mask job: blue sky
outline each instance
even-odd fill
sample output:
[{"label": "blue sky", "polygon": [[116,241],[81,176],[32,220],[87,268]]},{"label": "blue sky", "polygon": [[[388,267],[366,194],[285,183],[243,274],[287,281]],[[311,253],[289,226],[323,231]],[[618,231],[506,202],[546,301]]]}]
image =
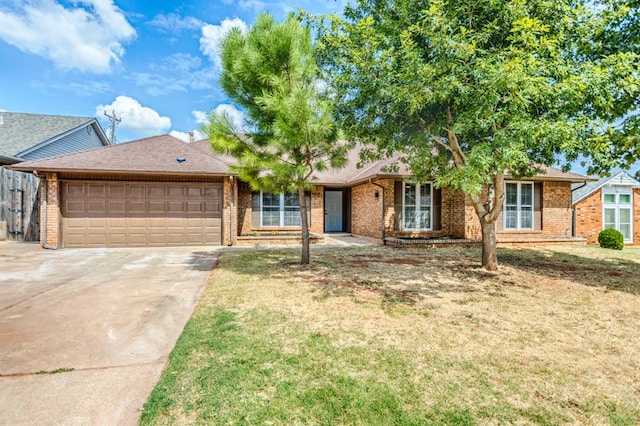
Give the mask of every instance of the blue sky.
[{"label": "blue sky", "polygon": [[268,11],[279,19],[300,7],[312,13],[339,13],[344,9],[345,0],[300,0],[293,2],[270,0],[199,0],[186,2],[125,0],[0,0],[0,110],[20,112],[97,117],[106,131],[109,123],[103,113],[114,111],[123,120],[116,128],[116,140],[120,142],[169,132],[185,140],[189,131],[198,129],[201,122],[212,109],[222,109],[239,118],[239,114],[218,87],[219,64],[217,43],[231,27],[250,27],[260,12]]},{"label": "blue sky", "polygon": [[[196,131],[211,110],[222,110],[241,122],[242,114],[232,106],[217,84],[220,69],[217,42],[234,26],[244,28],[252,25],[259,13],[270,12],[279,19],[300,8],[314,14],[341,13],[348,0],[300,0],[293,2],[274,0],[198,0],[186,2],[127,0],[0,0],[0,110],[35,113],[97,117],[106,132],[110,124],[104,113],[114,113],[122,120],[116,129],[116,141],[121,142],[166,133],[188,140],[188,131]],[[582,174],[586,170],[577,163],[573,170]],[[639,162],[630,171],[640,168]]]}]

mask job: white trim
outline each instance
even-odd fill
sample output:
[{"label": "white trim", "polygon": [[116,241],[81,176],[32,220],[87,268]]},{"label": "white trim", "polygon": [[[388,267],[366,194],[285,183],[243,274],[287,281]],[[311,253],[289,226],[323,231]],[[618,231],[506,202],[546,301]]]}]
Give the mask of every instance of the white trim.
[{"label": "white trim", "polygon": [[[402,181],[402,230],[421,231],[428,231],[433,230],[433,182],[428,182],[416,183],[405,180]],[[429,208],[429,228],[419,228],[421,227],[410,228],[406,226],[405,201],[406,197],[405,190],[407,184],[412,185],[415,189],[415,193],[416,203],[415,208],[416,218],[419,218],[420,212],[420,187],[428,184],[430,189]],[[419,220],[416,220],[416,225],[418,225]]]},{"label": "white trim", "polygon": [[[504,189],[505,197],[503,205],[503,230],[535,230],[535,183],[532,181],[516,181],[510,180],[504,182]],[[516,212],[516,227],[507,227],[507,216],[506,211],[507,203],[506,190],[507,184],[516,184],[517,188],[516,197],[517,197]],[[531,227],[523,227],[521,223],[522,222],[522,218],[521,214],[523,206],[521,202],[521,191],[522,185],[531,185],[531,196],[532,194],[531,203]],[[528,205],[523,207],[530,207]]]},{"label": "white trim", "polygon": [[[633,189],[629,187],[611,186],[607,187],[603,187],[601,192],[602,208],[602,229],[605,230],[605,209],[615,209],[614,229],[620,231],[620,209],[629,210],[630,214],[630,224],[629,236],[624,238],[624,242],[629,243],[633,242],[634,232],[633,228],[634,222],[634,193]],[[630,195],[630,204],[621,204],[619,201],[619,195]],[[611,195],[611,194],[615,195],[615,203],[609,203],[605,202],[605,195]]]},{"label": "white trim", "polygon": [[[574,205],[600,189],[607,186],[623,186],[633,188],[640,188],[640,182],[631,176],[627,172],[621,171],[607,179],[603,179],[598,185],[596,185],[587,192],[579,197],[574,201],[572,201],[572,205]],[[576,191],[583,187],[573,190]],[[616,179],[618,180],[616,183]]]}]

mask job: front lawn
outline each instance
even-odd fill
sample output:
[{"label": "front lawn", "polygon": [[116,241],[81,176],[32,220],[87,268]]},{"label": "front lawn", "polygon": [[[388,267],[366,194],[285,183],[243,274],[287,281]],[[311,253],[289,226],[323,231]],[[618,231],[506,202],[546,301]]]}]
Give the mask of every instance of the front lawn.
[{"label": "front lawn", "polygon": [[626,247],[622,252],[589,246],[499,250],[500,272],[494,275],[479,268],[480,251],[473,249],[396,249],[388,247],[312,248],[312,265],[298,265],[299,250],[255,250],[223,253],[195,312],[170,357],[168,366],[144,408],[142,424],[263,424],[270,425],[311,424],[400,425],[449,424],[587,424],[640,425],[640,248]]}]

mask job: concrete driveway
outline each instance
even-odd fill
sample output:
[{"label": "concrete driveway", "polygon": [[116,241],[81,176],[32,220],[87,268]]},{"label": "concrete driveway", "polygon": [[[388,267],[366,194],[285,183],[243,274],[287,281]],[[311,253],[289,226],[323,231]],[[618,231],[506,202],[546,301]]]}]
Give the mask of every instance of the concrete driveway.
[{"label": "concrete driveway", "polygon": [[206,247],[122,249],[85,249],[43,250],[38,244],[0,242],[0,424],[51,424],[72,425],[87,424],[132,425],[138,423],[142,407],[165,366],[167,357],[191,314],[215,262],[217,251]]}]

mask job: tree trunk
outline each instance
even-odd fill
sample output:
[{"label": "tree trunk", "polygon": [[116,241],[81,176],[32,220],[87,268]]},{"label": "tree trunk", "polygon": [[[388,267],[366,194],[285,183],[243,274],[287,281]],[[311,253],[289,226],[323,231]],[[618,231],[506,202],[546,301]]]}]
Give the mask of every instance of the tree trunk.
[{"label": "tree trunk", "polygon": [[309,264],[310,260],[310,244],[309,227],[307,215],[307,209],[305,193],[304,189],[299,188],[298,191],[300,209],[301,219],[302,245],[301,264]]},{"label": "tree trunk", "polygon": [[496,225],[495,221],[488,222],[482,218],[480,220],[482,231],[482,266],[489,271],[496,271],[498,268],[497,251]]}]

